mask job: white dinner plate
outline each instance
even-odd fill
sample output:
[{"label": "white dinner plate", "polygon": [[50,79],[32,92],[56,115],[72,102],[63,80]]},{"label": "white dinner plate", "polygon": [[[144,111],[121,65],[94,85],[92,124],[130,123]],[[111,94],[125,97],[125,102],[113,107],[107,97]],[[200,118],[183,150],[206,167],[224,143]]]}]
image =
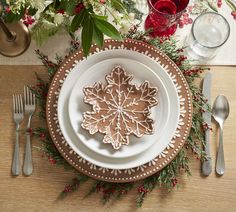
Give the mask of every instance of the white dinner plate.
[{"label": "white dinner plate", "polygon": [[[94,65],[86,70],[84,69],[78,72],[77,81],[72,90],[69,100],[69,118],[73,129],[79,140],[83,142],[83,144],[95,152],[107,157],[120,158],[131,157],[145,151],[156,142],[158,142],[165,130],[166,125],[169,118],[169,111],[170,107],[169,102],[169,98],[165,87],[158,75],[145,65],[134,60],[123,58],[114,58],[112,59],[104,60]],[[106,144],[102,142],[103,135],[97,133],[94,135],[89,135],[88,131],[83,129],[81,126],[83,119],[83,113],[92,110],[91,106],[83,102],[84,94],[83,89],[88,86],[92,86],[96,82],[100,81],[104,85],[106,84],[105,77],[117,65],[121,65],[125,69],[128,74],[132,74],[134,77],[132,83],[138,86],[142,84],[145,80],[149,81],[151,86],[158,88],[158,93],[156,97],[158,101],[158,105],[151,108],[151,112],[150,116],[154,121],[154,133],[151,135],[145,135],[140,138],[131,135],[129,145],[124,145],[118,150],[114,150],[111,144]]]},{"label": "white dinner plate", "polygon": [[[152,160],[164,150],[169,144],[178,124],[180,110],[178,94],[175,86],[170,77],[163,67],[158,64],[155,60],[141,53],[129,50],[121,49],[113,49],[91,55],[85,60],[78,62],[70,72],[63,84],[60,93],[58,103],[58,118],[61,130],[65,139],[70,146],[76,153],[90,162],[101,167],[113,169],[127,169],[139,166]],[[78,137],[74,131],[68,114],[68,104],[71,93],[81,71],[89,69],[96,64],[102,61],[116,58],[121,58],[133,60],[143,64],[153,71],[161,80],[166,88],[169,99],[169,103],[170,107],[169,116],[164,132],[160,138],[154,142],[152,146],[140,154],[129,157],[119,158],[106,157],[103,155],[99,154],[86,146]],[[143,73],[144,77],[145,73]]]}]

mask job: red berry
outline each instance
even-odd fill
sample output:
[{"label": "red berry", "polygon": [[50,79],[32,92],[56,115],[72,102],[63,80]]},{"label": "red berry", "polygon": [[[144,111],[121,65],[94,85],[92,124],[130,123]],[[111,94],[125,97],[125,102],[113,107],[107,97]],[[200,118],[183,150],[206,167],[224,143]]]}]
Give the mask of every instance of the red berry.
[{"label": "red berry", "polygon": [[11,10],[9,6],[5,8],[6,13],[9,13]]},{"label": "red berry", "polygon": [[190,18],[188,18],[188,23],[191,24],[193,23],[193,20]]},{"label": "red berry", "polygon": [[236,21],[236,11],[232,11],[231,14]]},{"label": "red berry", "polygon": [[51,157],[49,155],[48,160],[48,161],[53,165],[57,163],[57,161]]},{"label": "red berry", "polygon": [[71,185],[69,185],[64,188],[64,193],[67,193],[71,191],[72,189]]},{"label": "red berry", "polygon": [[183,28],[184,27],[184,23],[181,19],[178,23],[179,28]]},{"label": "red berry", "polygon": [[220,8],[222,5],[222,0],[218,0],[217,2],[217,6]]},{"label": "red berry", "polygon": [[193,9],[193,6],[190,6],[187,8],[190,13]]},{"label": "red berry", "polygon": [[39,139],[43,139],[42,140],[46,137],[44,133],[41,133],[39,137],[41,138]]},{"label": "red berry", "polygon": [[184,18],[182,21],[184,25],[188,24],[188,18]]},{"label": "red berry", "polygon": [[62,9],[60,9],[56,11],[58,12],[56,13],[64,14],[66,12]]},{"label": "red berry", "polygon": [[76,13],[74,14],[79,14],[80,12],[84,7],[83,3],[79,3],[75,8],[74,12]]},{"label": "red berry", "polygon": [[26,131],[31,134],[33,133],[33,132],[32,128],[30,128]]}]

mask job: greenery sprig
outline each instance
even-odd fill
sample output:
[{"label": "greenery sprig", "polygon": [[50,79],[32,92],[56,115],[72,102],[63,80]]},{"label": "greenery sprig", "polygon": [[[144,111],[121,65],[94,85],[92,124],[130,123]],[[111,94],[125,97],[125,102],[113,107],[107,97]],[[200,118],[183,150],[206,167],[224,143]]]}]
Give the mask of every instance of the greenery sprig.
[{"label": "greenery sprig", "polygon": [[[186,141],[185,145],[178,154],[174,160],[159,172],[143,180],[133,183],[110,183],[91,179],[75,170],[60,154],[57,150],[50,136],[47,128],[34,128],[31,133],[41,140],[42,144],[40,148],[51,164],[56,165],[54,164],[62,165],[66,168],[72,169],[74,174],[75,172],[78,177],[72,179],[71,183],[67,184],[59,196],[64,198],[68,194],[77,190],[80,184],[90,180],[94,182],[89,192],[85,195],[86,197],[94,193],[101,193],[103,203],[105,203],[111,199],[119,199],[128,193],[132,188],[137,190],[136,206],[141,207],[145,198],[151,192],[155,189],[165,189],[169,192],[178,186],[179,180],[183,174],[191,175],[189,160],[190,157],[194,157],[198,160],[205,160],[205,153],[203,149],[204,145],[203,130],[208,128],[201,117],[201,112],[204,110],[210,110],[206,99],[202,94],[201,90],[196,86],[194,84],[195,79],[199,78],[201,73],[208,68],[200,67],[193,67],[183,54],[183,48],[177,48],[177,41],[172,38],[152,39],[147,36],[147,33],[138,31],[136,26],[123,38],[130,38],[146,42],[160,49],[170,57],[180,68],[188,83],[192,94],[194,111],[193,115],[192,126],[190,133]],[[55,63],[51,62],[45,55],[38,51],[36,52],[48,71],[49,81],[45,83],[38,75],[37,77],[39,85],[35,85],[34,91],[38,100],[41,117],[45,122],[45,107],[46,95],[50,81],[61,63],[62,60],[57,57],[57,62]],[[78,41],[73,41],[70,50],[71,54],[78,46],[77,44],[75,49],[73,44]]]},{"label": "greenery sprig", "polygon": [[75,37],[75,32],[79,29],[81,29],[81,43],[86,57],[89,52],[92,42],[96,43],[100,47],[102,47],[105,35],[116,40],[122,40],[121,32],[127,30],[131,25],[135,24],[135,18],[141,20],[143,14],[135,8],[136,4],[131,0],[125,0],[124,2],[121,0],[53,0],[49,1],[43,0],[38,1],[26,0],[23,1],[19,0],[3,0],[0,4],[3,8],[3,16],[6,22],[10,23],[22,20],[21,21],[30,27],[33,39],[37,42],[38,45],[42,45],[50,37],[56,34],[66,32],[73,38]]}]

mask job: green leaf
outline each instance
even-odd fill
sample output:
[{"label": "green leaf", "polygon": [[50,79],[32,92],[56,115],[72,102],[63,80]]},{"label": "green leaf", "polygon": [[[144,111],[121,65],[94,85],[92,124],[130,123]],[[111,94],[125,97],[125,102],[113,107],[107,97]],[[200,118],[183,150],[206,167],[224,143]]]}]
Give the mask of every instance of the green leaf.
[{"label": "green leaf", "polygon": [[102,32],[111,38],[118,40],[122,40],[120,33],[119,33],[115,27],[106,21],[98,19],[94,19],[94,22],[97,28]]},{"label": "green leaf", "polygon": [[125,8],[122,2],[120,1],[122,0],[112,0],[111,2],[111,6],[116,9],[116,10],[120,12],[125,10]]},{"label": "green leaf", "polygon": [[82,46],[85,56],[87,56],[89,52],[90,48],[92,44],[93,34],[93,28],[94,30],[93,24],[91,20],[90,16],[86,16],[85,23],[87,23],[83,25],[82,32],[82,36],[81,34],[82,40]]},{"label": "green leaf", "polygon": [[28,11],[28,12],[30,16],[34,16],[36,14],[37,10],[38,9],[33,8],[29,8]]},{"label": "green leaf", "polygon": [[6,0],[1,0],[1,2],[2,6],[7,6]]},{"label": "green leaf", "polygon": [[78,4],[78,0],[69,0],[71,1],[66,1],[62,3],[62,7],[66,12],[67,14],[72,15],[74,14],[74,11],[77,4]]},{"label": "green leaf", "polygon": [[24,16],[25,12],[25,8],[21,8],[20,12],[15,14],[16,13],[14,13],[11,11],[6,15],[5,20],[7,23],[10,23],[18,21]]},{"label": "green leaf", "polygon": [[91,14],[92,17],[97,19],[106,21],[108,17],[106,16],[100,16],[95,14]]},{"label": "green leaf", "polygon": [[232,2],[229,0],[225,0],[226,4],[230,7],[232,11],[236,11],[236,5]]},{"label": "green leaf", "polygon": [[207,3],[208,5],[213,11],[218,12],[218,9],[215,3],[208,0]]},{"label": "green leaf", "polygon": [[46,26],[44,22],[40,21],[39,21],[32,27],[31,31],[32,37],[36,42],[37,45],[40,46],[49,39],[49,37],[53,36],[61,30],[61,27],[53,24],[50,25],[50,27],[44,27]]},{"label": "green leaf", "polygon": [[93,28],[94,26],[93,31],[93,39],[96,44],[101,48],[102,48],[104,40],[104,36],[102,32],[94,25]]},{"label": "green leaf", "polygon": [[87,9],[82,9],[81,12],[74,17],[71,24],[71,31],[74,32],[82,25],[83,25],[83,22],[85,18],[89,15],[86,10]]},{"label": "green leaf", "polygon": [[137,8],[137,4],[140,4],[141,2],[140,3],[132,1],[133,0],[123,0],[123,6],[124,6],[126,11],[128,12],[126,13],[134,13],[135,15],[135,19],[137,19],[141,21],[142,21],[142,18],[144,14],[140,11]]}]

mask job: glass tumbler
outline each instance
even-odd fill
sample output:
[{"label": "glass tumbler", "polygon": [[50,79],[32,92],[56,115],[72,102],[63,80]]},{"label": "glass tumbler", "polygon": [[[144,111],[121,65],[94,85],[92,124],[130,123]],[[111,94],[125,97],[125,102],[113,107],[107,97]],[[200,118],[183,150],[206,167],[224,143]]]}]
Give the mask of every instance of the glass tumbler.
[{"label": "glass tumbler", "polygon": [[177,28],[177,23],[180,18],[182,14],[185,10],[189,2],[189,0],[147,0],[149,9],[149,13],[145,21],[145,28],[146,30],[151,29],[150,35],[153,37],[169,36],[174,34]]},{"label": "glass tumbler", "polygon": [[227,41],[230,34],[230,28],[229,24],[225,18],[221,15],[217,13],[213,12],[205,12],[207,13],[203,13],[197,17],[193,23],[189,37],[186,40],[186,53],[193,59],[203,61],[209,60],[213,58],[216,54],[218,49]]}]

